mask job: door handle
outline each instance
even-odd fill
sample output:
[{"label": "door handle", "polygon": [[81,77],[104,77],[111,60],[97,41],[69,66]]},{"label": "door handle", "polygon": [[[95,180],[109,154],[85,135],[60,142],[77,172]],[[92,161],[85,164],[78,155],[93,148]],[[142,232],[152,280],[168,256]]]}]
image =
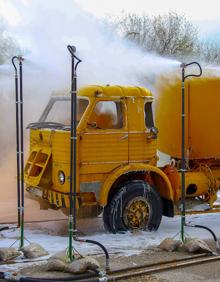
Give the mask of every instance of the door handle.
[{"label": "door handle", "polygon": [[157,128],[153,126],[150,130],[149,134],[148,132],[147,135],[147,140],[157,139],[158,132],[158,128]]},{"label": "door handle", "polygon": [[119,140],[123,140],[127,138],[128,138],[128,134],[125,134],[125,135],[119,138]]}]

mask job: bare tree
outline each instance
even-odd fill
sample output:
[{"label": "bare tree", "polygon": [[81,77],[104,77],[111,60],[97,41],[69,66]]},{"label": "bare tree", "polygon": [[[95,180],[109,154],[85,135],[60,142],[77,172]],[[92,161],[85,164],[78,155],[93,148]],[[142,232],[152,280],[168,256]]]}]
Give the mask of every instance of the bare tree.
[{"label": "bare tree", "polygon": [[155,52],[158,54],[172,57],[176,57],[187,56],[193,53],[195,46],[198,46],[198,32],[196,27],[192,23],[188,21],[184,15],[180,15],[174,12],[170,12],[166,15],[152,16],[152,17],[145,15],[140,16],[135,14],[128,14],[121,18],[117,18],[115,21],[117,29],[123,36],[134,42],[142,48],[148,51]]},{"label": "bare tree", "polygon": [[211,64],[220,65],[220,47],[219,43],[212,41],[201,41],[198,45],[196,49],[196,55],[200,57],[200,59],[207,63]]},{"label": "bare tree", "polygon": [[193,59],[199,59],[199,60],[209,64],[220,64],[220,44],[212,41],[199,41],[198,30],[190,21],[188,21],[184,15],[180,15],[175,12],[170,12],[165,15],[153,16],[130,14],[126,14],[120,17],[112,19],[113,24],[120,35],[136,44],[145,51],[154,52],[160,55],[180,59],[180,60],[188,58]]},{"label": "bare tree", "polygon": [[14,39],[8,34],[6,30],[6,26],[3,20],[0,19],[0,64],[3,64],[10,58],[14,55],[21,51],[18,44],[15,39]]}]

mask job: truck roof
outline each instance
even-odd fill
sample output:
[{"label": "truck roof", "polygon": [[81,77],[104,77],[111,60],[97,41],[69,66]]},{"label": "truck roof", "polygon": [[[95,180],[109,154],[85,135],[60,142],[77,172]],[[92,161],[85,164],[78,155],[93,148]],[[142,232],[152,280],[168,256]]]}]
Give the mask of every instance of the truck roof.
[{"label": "truck roof", "polygon": [[[108,98],[113,97],[145,97],[150,99],[151,101],[153,98],[153,96],[151,92],[147,89],[143,87],[133,86],[120,86],[116,85],[112,86],[108,85],[104,86],[96,85],[88,85],[79,89],[77,93],[78,96],[89,97],[104,97]],[[70,90],[66,89],[65,90],[55,91],[52,94],[53,97],[61,97],[65,96],[70,97]]]},{"label": "truck roof", "polygon": [[146,97],[153,98],[152,93],[147,89],[143,87],[131,86],[117,86],[119,85],[113,86],[108,85],[104,86],[94,85],[88,85],[90,86],[83,87],[79,89],[78,94],[79,96],[94,97]]}]

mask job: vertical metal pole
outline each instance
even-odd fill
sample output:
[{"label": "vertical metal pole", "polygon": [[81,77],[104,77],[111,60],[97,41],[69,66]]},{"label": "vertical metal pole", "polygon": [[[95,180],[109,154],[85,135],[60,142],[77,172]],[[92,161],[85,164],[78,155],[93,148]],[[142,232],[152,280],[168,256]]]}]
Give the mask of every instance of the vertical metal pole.
[{"label": "vertical metal pole", "polygon": [[74,149],[73,158],[74,156],[73,163],[74,163],[73,172],[74,177],[73,190],[73,237],[75,240],[76,236],[76,221],[77,215],[76,202],[77,192],[76,194],[77,178],[77,76],[76,71],[74,68],[73,81],[73,87],[72,92],[73,90],[73,102],[74,110],[73,108],[74,115],[73,119],[74,117],[73,124],[74,122],[73,128],[74,134],[73,151]]},{"label": "vertical metal pole", "polygon": [[74,80],[75,72],[75,62],[73,54],[71,54],[72,63],[71,76],[71,122],[70,143],[70,192],[69,199],[70,203],[69,224],[69,257],[70,261],[73,261],[74,257],[73,252],[73,223],[75,227],[75,222],[73,222],[73,213],[75,216],[75,203],[74,199],[76,195],[76,186],[75,188],[76,183],[75,178],[76,180],[76,167],[75,163],[76,151],[76,125],[74,121],[76,115],[75,111],[76,107],[76,100],[75,79]]},{"label": "vertical metal pole", "polygon": [[13,57],[12,59],[12,63],[15,69],[15,96],[16,114],[16,154],[17,172],[17,215],[18,227],[20,227],[20,150],[19,131],[20,133],[19,124],[19,108],[18,89],[18,75],[16,66],[14,62],[14,60],[18,57]]},{"label": "vertical metal pole", "polygon": [[22,62],[23,58],[21,57],[19,57],[19,69],[20,95],[20,104],[19,102],[20,108],[20,158],[21,176],[20,175],[21,183],[21,210],[20,214],[21,218],[20,221],[21,225],[20,232],[21,230],[20,239],[20,248],[22,248],[24,244],[24,163],[23,136],[23,79],[22,66]]},{"label": "vertical metal pole", "polygon": [[[199,63],[195,62],[192,62],[187,64],[183,63],[181,64],[182,72],[182,112],[181,116],[182,128],[182,134],[181,155],[181,239],[183,243],[185,240],[185,231],[184,229],[186,225],[186,214],[185,197],[186,199],[185,192],[185,174],[186,170],[185,149],[185,79],[189,77],[200,77],[202,74],[202,69]],[[197,74],[189,74],[185,76],[185,67],[189,66],[194,64],[197,65],[199,69],[199,73]]]},{"label": "vertical metal pole", "polygon": [[[76,50],[75,46],[68,45],[67,48],[71,54],[72,63],[71,78],[71,121],[70,144],[70,197],[69,195],[70,203],[69,226],[69,258],[71,261],[74,259],[72,242],[73,238],[76,239],[76,225],[77,207],[76,209],[77,192],[76,187],[77,189],[77,81],[76,70],[78,65],[81,61],[75,54]],[[75,59],[78,61],[75,66]]]},{"label": "vertical metal pole", "polygon": [[185,242],[185,234],[184,230],[185,226],[185,69],[183,65],[182,72],[182,110],[181,119],[182,137],[181,156],[181,238],[182,242]]}]

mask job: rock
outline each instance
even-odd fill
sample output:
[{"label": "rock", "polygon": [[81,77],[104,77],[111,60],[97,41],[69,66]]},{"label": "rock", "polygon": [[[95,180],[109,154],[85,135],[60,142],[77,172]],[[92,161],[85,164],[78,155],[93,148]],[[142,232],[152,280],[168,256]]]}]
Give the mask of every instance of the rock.
[{"label": "rock", "polygon": [[66,271],[73,273],[83,273],[87,271],[88,270],[92,269],[96,269],[100,268],[100,265],[94,258],[90,257],[85,257],[74,261],[67,266]]},{"label": "rock", "polygon": [[53,255],[48,259],[51,260],[55,260],[57,259],[65,263],[69,262],[68,261],[67,253],[66,250],[65,250],[58,252]]},{"label": "rock", "polygon": [[87,256],[84,258],[87,264],[87,268],[90,269],[96,269],[100,268],[100,266],[99,262],[95,259],[91,257]]},{"label": "rock", "polygon": [[[56,253],[49,258],[49,260],[52,259],[52,260],[54,259],[58,259],[64,262],[64,263],[68,263],[69,261],[67,250],[62,250],[64,251],[60,251]],[[74,253],[75,260],[76,259],[82,258],[82,256],[76,253]]]},{"label": "rock", "polygon": [[178,247],[177,250],[179,252],[187,252],[185,245],[181,243]]},{"label": "rock", "polygon": [[53,255],[48,259],[48,264],[47,262],[46,266],[47,271],[64,271],[66,269],[68,261],[66,250],[65,250],[58,252]]},{"label": "rock", "polygon": [[5,248],[0,248],[0,260],[3,261],[7,261],[11,259],[15,258],[21,255],[22,253],[15,248],[11,248],[10,246],[10,248],[4,247]]},{"label": "rock", "polygon": [[64,271],[66,268],[66,263],[63,261],[59,259],[52,259],[50,258],[47,263],[46,266],[47,271]]},{"label": "rock", "polygon": [[178,240],[175,240],[171,238],[167,238],[165,239],[160,243],[158,247],[163,250],[170,252],[171,252],[175,251],[180,245],[182,243]]},{"label": "rock", "polygon": [[36,243],[31,243],[27,246],[25,246],[21,248],[21,250],[26,258],[30,258],[31,259],[40,257],[45,256],[49,254],[43,247]]},{"label": "rock", "polygon": [[212,251],[205,241],[204,241],[200,239],[194,238],[190,238],[192,239],[187,239],[187,240],[184,244],[186,250],[190,253],[212,253]]}]

